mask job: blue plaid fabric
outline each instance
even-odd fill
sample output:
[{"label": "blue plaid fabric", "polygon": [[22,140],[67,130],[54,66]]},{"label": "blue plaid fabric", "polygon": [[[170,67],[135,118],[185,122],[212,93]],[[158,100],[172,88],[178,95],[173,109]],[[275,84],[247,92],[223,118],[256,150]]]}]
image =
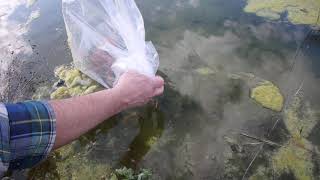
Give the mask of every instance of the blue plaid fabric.
[{"label": "blue plaid fabric", "polygon": [[32,167],[45,158],[51,150],[54,144],[56,134],[55,121],[55,116],[53,110],[49,104],[45,102],[31,101],[14,104],[0,104],[0,147],[1,145],[0,154],[0,173],[9,170],[18,170]]}]

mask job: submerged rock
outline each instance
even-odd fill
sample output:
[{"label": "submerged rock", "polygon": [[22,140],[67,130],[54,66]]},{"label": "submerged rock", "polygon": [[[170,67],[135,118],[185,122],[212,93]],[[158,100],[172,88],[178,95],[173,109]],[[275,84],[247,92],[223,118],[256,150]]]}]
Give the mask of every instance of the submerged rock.
[{"label": "submerged rock", "polygon": [[264,107],[275,111],[281,111],[283,107],[284,101],[284,99],[278,87],[276,86],[272,83],[268,81],[265,81],[256,87],[251,90],[251,92],[250,97],[260,104]]},{"label": "submerged rock", "polygon": [[320,25],[320,22],[317,22],[318,20],[320,5],[320,0],[247,0],[247,4],[243,11],[250,13],[254,13],[259,16],[268,18],[274,20],[280,19],[282,13],[287,13],[287,17],[290,22],[294,24]]}]

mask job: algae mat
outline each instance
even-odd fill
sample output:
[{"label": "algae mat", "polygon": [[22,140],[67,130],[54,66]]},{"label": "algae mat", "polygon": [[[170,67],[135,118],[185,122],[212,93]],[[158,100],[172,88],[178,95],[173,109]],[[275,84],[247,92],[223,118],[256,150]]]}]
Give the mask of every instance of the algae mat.
[{"label": "algae mat", "polygon": [[320,0],[248,0],[244,11],[250,13],[254,13],[259,16],[268,18],[274,20],[280,19],[283,13],[287,13],[287,17],[290,22],[294,24],[300,24],[315,25],[319,26],[320,25],[318,20],[319,18],[320,4]]}]

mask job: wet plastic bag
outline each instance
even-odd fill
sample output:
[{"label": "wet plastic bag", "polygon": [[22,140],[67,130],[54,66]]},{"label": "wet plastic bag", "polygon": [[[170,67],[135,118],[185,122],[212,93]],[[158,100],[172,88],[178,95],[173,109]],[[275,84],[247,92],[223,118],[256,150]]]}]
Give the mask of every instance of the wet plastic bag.
[{"label": "wet plastic bag", "polygon": [[75,66],[90,77],[104,86],[108,88],[112,87],[117,80],[125,71],[134,70],[148,76],[154,76],[158,68],[159,62],[158,54],[152,43],[145,41],[145,32],[143,19],[137,6],[133,0],[62,0],[62,5],[65,24],[68,36],[69,45],[71,49]]}]

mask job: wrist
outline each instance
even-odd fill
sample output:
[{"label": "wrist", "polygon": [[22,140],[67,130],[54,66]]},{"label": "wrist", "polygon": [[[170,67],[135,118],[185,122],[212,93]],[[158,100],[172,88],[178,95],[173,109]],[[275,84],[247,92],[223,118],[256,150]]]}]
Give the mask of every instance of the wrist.
[{"label": "wrist", "polygon": [[[121,93],[123,92],[119,89],[114,87],[114,88],[109,89],[106,91],[110,91],[110,94],[112,94],[113,100],[115,104],[115,105],[119,111],[119,112],[124,110],[127,109],[129,103],[128,103],[127,99],[124,94],[126,93]],[[107,92],[106,94],[108,94]]]}]

